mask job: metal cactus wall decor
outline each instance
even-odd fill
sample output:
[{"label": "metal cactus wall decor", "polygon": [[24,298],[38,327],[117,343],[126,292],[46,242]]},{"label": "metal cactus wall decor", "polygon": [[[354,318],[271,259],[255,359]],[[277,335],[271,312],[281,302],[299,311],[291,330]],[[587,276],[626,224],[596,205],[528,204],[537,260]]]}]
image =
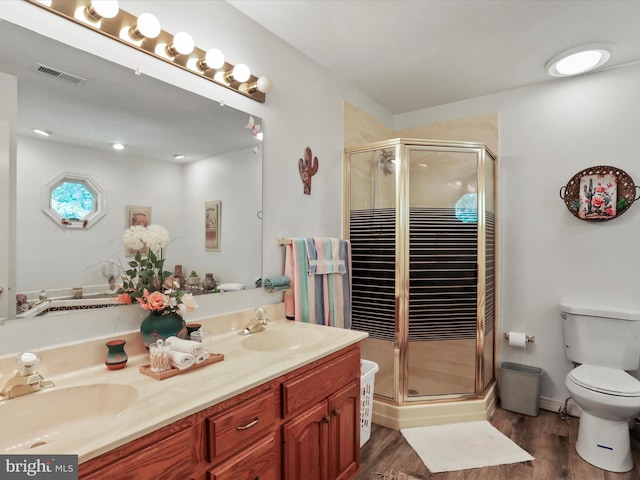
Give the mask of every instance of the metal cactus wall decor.
[{"label": "metal cactus wall decor", "polygon": [[312,176],[316,174],[319,166],[319,162],[317,157],[312,157],[312,151],[310,147],[306,147],[304,157],[298,160],[298,165],[300,176],[302,180],[304,187],[304,194],[309,195],[311,194],[311,180]]}]

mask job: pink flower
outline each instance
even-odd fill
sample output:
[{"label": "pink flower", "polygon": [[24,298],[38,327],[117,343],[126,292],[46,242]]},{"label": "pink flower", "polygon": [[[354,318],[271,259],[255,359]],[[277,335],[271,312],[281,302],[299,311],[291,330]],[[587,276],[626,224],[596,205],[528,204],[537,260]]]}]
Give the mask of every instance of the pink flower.
[{"label": "pink flower", "polygon": [[612,208],[610,207],[605,210],[605,213],[610,216],[614,216],[614,212]]},{"label": "pink flower", "polygon": [[597,186],[595,190],[596,192],[597,193],[602,193],[606,192],[606,188],[602,186],[598,186],[598,188]]},{"label": "pink flower", "polygon": [[117,302],[124,304],[132,304],[132,300],[128,293],[121,293],[123,294],[119,294],[117,298]]},{"label": "pink flower", "polygon": [[165,295],[158,291],[152,292],[150,295],[145,289],[145,297],[147,305],[149,310],[159,311],[165,309]]},{"label": "pink flower", "polygon": [[594,206],[595,207],[600,207],[604,205],[604,199],[601,197],[594,197],[592,201],[592,203]]}]

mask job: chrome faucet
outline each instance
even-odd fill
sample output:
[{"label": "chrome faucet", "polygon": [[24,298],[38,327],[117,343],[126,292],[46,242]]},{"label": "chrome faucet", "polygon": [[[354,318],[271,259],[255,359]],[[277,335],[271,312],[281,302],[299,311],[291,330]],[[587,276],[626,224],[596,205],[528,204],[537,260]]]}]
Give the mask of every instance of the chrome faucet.
[{"label": "chrome faucet", "polygon": [[262,307],[257,307],[254,312],[254,317],[251,319],[249,321],[242,331],[240,331],[240,335],[247,335],[259,332],[264,330],[266,325],[270,324],[270,320],[266,316],[266,310]]},{"label": "chrome faucet", "polygon": [[40,357],[36,353],[29,352],[19,354],[16,358],[18,364],[21,368],[13,377],[8,380],[4,387],[0,392],[0,401],[11,399],[48,388],[53,387],[54,383],[48,380],[44,380],[42,376],[32,368],[40,361]]}]

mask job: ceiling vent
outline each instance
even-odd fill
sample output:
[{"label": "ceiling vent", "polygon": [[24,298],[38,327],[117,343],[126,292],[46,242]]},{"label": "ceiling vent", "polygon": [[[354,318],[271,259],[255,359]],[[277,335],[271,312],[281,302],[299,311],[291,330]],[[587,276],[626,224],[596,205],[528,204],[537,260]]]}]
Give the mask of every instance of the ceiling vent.
[{"label": "ceiling vent", "polygon": [[43,74],[63,80],[72,83],[77,86],[84,84],[87,80],[87,79],[65,72],[56,68],[37,63],[34,67],[34,70]]}]

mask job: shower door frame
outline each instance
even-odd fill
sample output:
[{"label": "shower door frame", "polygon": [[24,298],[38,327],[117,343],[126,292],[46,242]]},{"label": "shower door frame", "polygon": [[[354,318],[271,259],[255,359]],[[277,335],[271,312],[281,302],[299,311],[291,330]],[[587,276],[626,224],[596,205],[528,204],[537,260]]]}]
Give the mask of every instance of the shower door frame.
[{"label": "shower door frame", "polygon": [[[350,156],[354,154],[393,148],[399,165],[395,177],[396,196],[395,200],[396,216],[395,297],[394,375],[394,399],[376,396],[379,400],[400,405],[440,401],[448,401],[483,398],[485,393],[495,382],[497,369],[498,293],[498,224],[497,158],[482,143],[402,138],[397,138],[345,149],[344,164],[344,199],[343,230],[344,238],[350,238],[351,186],[351,167]],[[478,211],[477,248],[475,381],[474,392],[440,395],[409,396],[409,366],[408,357],[409,335],[409,260],[410,244],[409,226],[410,194],[409,155],[410,150],[445,152],[476,153],[476,176],[478,192]],[[494,324],[491,338],[487,339],[484,333],[486,284],[486,180],[486,162],[492,162],[493,200],[495,221],[494,230],[494,291],[493,304]],[[484,350],[486,341],[492,342],[491,378],[485,380]]]}]

